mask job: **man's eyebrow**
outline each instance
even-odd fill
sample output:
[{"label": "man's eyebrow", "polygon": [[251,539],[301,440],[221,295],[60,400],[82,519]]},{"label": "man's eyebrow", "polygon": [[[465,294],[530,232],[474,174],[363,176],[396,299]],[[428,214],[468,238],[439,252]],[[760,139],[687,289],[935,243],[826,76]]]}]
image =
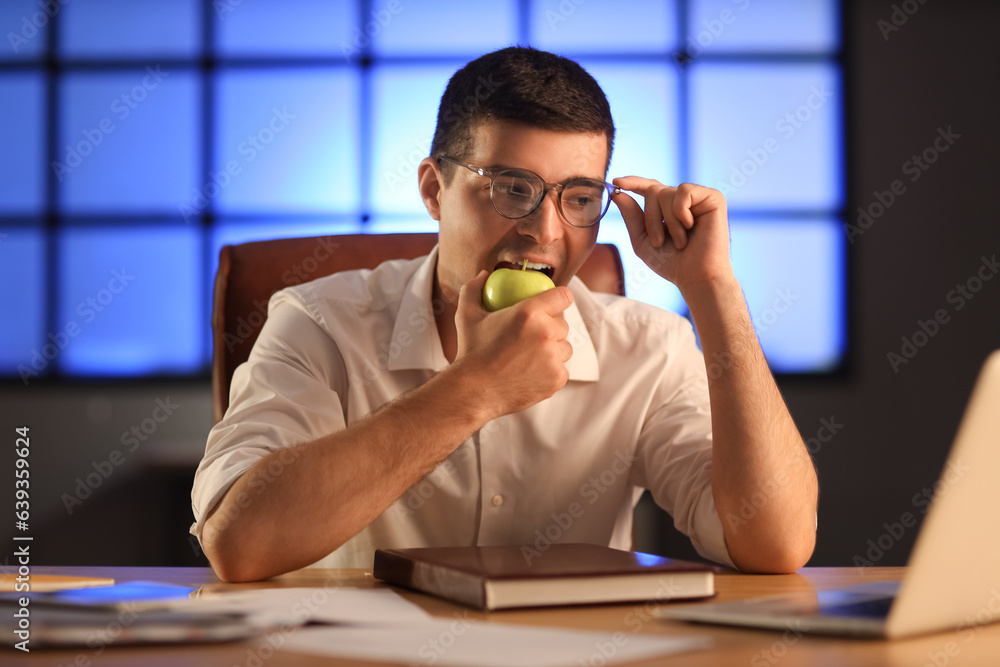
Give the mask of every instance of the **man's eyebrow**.
[{"label": "man's eyebrow", "polygon": [[484,167],[488,170],[501,170],[505,169],[509,170],[526,171],[532,171],[525,168],[502,164],[494,163],[496,164],[487,165]]},{"label": "man's eyebrow", "polygon": [[[511,170],[531,173],[540,176],[538,173],[523,167],[519,167],[501,164],[484,165],[483,168],[488,171]],[[575,174],[577,175],[572,175],[559,181],[551,182],[549,183],[563,183],[574,180],[581,179],[602,181],[603,182],[606,178],[584,175],[586,174]]]}]

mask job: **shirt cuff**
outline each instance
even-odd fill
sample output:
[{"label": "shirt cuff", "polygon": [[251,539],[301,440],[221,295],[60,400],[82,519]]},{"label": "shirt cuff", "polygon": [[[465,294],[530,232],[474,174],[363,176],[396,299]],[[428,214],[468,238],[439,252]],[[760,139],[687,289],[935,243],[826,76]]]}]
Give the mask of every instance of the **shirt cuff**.
[{"label": "shirt cuff", "polygon": [[729,554],[722,523],[716,508],[710,483],[704,487],[698,500],[694,530],[690,533],[690,538],[694,547],[700,555],[709,560],[733,569],[738,570]]},{"label": "shirt cuff", "polygon": [[198,471],[192,491],[192,509],[195,519],[190,529],[190,533],[197,536],[200,541],[206,519],[216,507],[235,482],[253,466],[260,457],[252,458],[245,456],[245,452],[235,451],[228,456],[223,456],[215,460],[207,467]]}]

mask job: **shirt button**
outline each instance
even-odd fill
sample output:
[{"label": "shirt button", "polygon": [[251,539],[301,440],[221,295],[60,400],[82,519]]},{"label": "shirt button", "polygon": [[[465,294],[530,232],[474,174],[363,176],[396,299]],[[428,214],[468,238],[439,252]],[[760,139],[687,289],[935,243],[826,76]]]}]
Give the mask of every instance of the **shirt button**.
[{"label": "shirt button", "polygon": [[503,503],[503,498],[501,495],[497,494],[492,497],[492,504],[497,507],[501,506]]}]

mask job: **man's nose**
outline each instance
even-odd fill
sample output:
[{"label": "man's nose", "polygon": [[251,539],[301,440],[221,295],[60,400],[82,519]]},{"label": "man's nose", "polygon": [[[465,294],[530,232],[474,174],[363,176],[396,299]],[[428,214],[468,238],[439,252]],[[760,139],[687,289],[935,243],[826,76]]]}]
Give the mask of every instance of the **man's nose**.
[{"label": "man's nose", "polygon": [[540,245],[546,245],[559,239],[563,235],[565,223],[558,207],[559,190],[551,189],[546,192],[537,208],[529,215],[518,220],[517,226],[519,233],[532,237]]}]

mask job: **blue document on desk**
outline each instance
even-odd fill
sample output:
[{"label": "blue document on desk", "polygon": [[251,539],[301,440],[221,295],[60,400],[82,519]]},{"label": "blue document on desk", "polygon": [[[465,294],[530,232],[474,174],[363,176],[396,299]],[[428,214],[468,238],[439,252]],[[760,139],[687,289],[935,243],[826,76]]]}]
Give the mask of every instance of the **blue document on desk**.
[{"label": "blue document on desk", "polygon": [[67,646],[86,646],[90,648],[143,643],[181,643],[232,641],[254,636],[262,630],[260,625],[251,621],[245,614],[205,612],[170,608],[171,604],[188,598],[197,588],[150,582],[137,581],[107,586],[46,593],[8,593],[0,596],[0,628],[6,643],[22,650]]}]

